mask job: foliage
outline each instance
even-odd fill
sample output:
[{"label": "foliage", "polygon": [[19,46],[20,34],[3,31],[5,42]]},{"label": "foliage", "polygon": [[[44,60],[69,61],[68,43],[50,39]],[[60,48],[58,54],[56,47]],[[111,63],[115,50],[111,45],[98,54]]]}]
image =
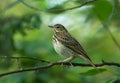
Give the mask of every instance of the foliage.
[{"label": "foliage", "polygon": [[[111,31],[114,37],[116,38],[117,42],[120,41],[120,36],[119,38],[120,32],[119,28],[120,26],[120,9],[119,0],[96,0],[93,2],[86,4],[81,7],[70,10],[65,8],[69,8],[81,5],[83,3],[89,0],[18,0],[8,0],[10,1],[5,0],[3,1],[1,0],[0,7],[0,56],[18,56],[37,57],[40,59],[51,61],[57,61],[65,58],[58,56],[54,50],[51,42],[53,32],[48,27],[48,25],[53,25],[57,23],[60,23],[66,26],[69,31],[77,40],[81,42],[82,45],[86,50],[94,63],[100,63],[103,61],[101,60],[120,63],[119,57],[119,53],[120,49],[115,45],[109,34],[101,23],[109,25],[108,27]],[[99,74],[90,67],[74,67],[70,66],[70,67],[59,65],[50,68],[37,71],[28,72],[11,75],[0,78],[0,83],[39,83],[37,82],[46,83],[113,83],[119,83],[119,76],[120,68],[114,67],[109,67],[105,66],[101,68]],[[44,65],[45,63],[34,60],[26,59],[19,59],[1,58],[0,63],[0,73],[6,72],[23,68],[28,68],[40,66]],[[73,62],[87,63],[81,59],[75,59]],[[28,3],[31,7],[25,5],[21,1]]]}]

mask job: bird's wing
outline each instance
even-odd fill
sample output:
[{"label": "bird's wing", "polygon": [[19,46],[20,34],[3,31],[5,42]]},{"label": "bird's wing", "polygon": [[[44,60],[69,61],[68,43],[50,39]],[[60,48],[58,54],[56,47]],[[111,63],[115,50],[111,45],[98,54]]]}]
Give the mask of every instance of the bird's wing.
[{"label": "bird's wing", "polygon": [[[65,34],[62,34],[58,33],[54,36],[56,36],[58,40],[59,41],[65,46],[79,54],[85,57],[86,59],[87,57],[90,61],[90,58],[88,57],[86,52],[77,40],[70,35],[69,33]],[[58,37],[59,34],[62,35]],[[64,36],[63,37],[63,35],[64,35]]]},{"label": "bird's wing", "polygon": [[58,40],[59,41],[65,46],[77,53],[81,55],[81,57],[87,61],[98,71],[97,67],[96,67],[89,57],[88,57],[86,52],[77,40],[70,35],[69,33],[65,34],[61,33],[63,34],[59,33],[57,33],[54,35]]}]

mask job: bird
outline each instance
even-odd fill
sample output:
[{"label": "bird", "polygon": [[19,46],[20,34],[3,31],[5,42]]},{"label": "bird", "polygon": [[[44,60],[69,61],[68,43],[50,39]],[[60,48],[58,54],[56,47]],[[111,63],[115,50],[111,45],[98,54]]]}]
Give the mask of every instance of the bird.
[{"label": "bird", "polygon": [[86,52],[78,41],[72,36],[71,35],[65,27],[61,24],[56,24],[52,26],[51,25],[47,27],[49,27],[52,28],[54,32],[54,34],[52,40],[55,51],[60,55],[62,55],[66,57],[67,58],[61,61],[64,62],[70,62],[75,58],[80,58],[78,57],[82,58],[89,63],[97,70],[98,70],[98,69],[92,61],[88,56]]}]

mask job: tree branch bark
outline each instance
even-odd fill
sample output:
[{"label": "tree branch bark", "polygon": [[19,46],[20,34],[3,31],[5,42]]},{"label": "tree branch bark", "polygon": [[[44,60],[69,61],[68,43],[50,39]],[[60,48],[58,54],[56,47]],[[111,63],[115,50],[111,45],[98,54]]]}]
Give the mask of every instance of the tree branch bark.
[{"label": "tree branch bark", "polygon": [[[91,65],[89,64],[76,63],[64,62],[65,63],[61,62],[50,62],[46,65],[37,67],[27,68],[16,70],[8,72],[2,73],[0,74],[0,78],[1,77],[13,74],[18,73],[30,71],[34,71],[44,69],[46,69],[56,65],[61,65],[61,64],[65,66],[72,66],[70,65],[74,66],[87,67],[91,67]],[[107,66],[113,66],[120,67],[120,64],[119,63],[109,62],[105,62],[103,61],[102,63],[96,64],[95,63],[96,67]]]},{"label": "tree branch bark", "polygon": [[74,9],[79,8],[90,3],[97,1],[98,0],[90,0],[86,1],[80,5],[73,7],[61,9],[53,9],[55,10],[47,9],[43,9],[37,8],[33,6],[29,5],[29,4],[22,0],[17,0],[20,1],[23,5],[27,6],[27,7],[37,11],[38,11],[42,12],[40,11],[45,12],[54,12],[66,10],[70,10]]}]

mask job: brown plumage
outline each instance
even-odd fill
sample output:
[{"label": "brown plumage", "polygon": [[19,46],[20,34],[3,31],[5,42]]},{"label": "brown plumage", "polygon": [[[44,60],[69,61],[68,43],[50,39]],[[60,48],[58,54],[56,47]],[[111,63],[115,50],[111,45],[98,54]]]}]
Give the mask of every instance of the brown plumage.
[{"label": "brown plumage", "polygon": [[63,61],[64,62],[68,62],[72,60],[72,59],[76,57],[80,57],[87,61],[97,70],[96,66],[94,64],[89,57],[88,57],[86,52],[77,40],[70,35],[63,25],[59,24],[57,24],[53,26],[48,26],[54,29],[53,44],[55,49],[58,54],[68,57],[68,58]]}]

